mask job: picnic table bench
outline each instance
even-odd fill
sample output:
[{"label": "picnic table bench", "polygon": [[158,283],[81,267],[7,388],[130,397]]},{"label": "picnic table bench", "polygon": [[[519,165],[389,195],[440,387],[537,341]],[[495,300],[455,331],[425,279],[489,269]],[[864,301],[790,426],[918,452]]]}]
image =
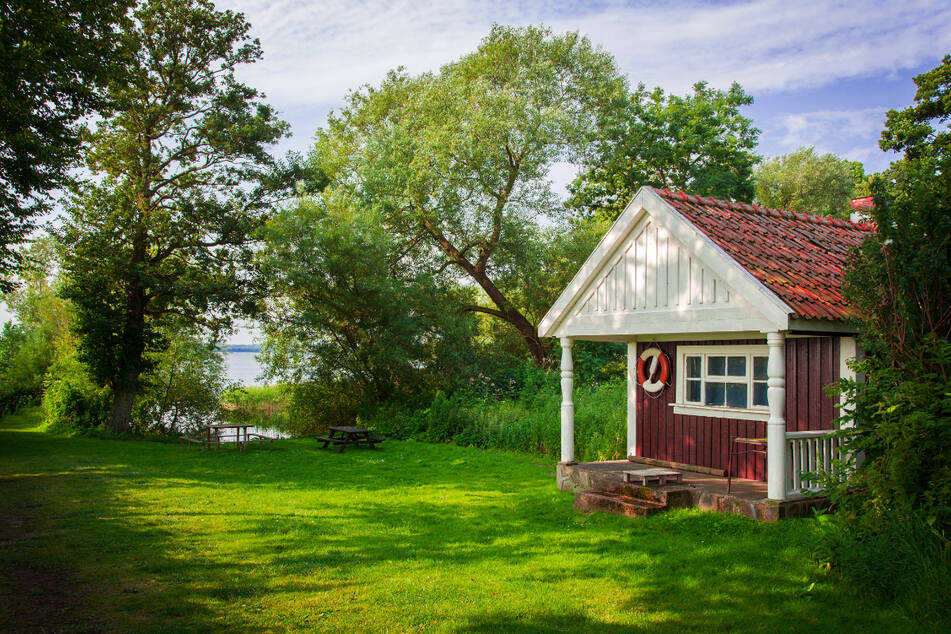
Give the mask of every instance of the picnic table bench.
[{"label": "picnic table bench", "polygon": [[342,453],[348,445],[355,446],[367,446],[373,449],[376,449],[376,443],[381,443],[383,439],[372,435],[370,431],[365,429],[351,426],[332,426],[328,428],[328,435],[324,436],[315,436],[316,440],[323,442],[322,448],[326,448],[331,445],[339,446],[338,453]]}]

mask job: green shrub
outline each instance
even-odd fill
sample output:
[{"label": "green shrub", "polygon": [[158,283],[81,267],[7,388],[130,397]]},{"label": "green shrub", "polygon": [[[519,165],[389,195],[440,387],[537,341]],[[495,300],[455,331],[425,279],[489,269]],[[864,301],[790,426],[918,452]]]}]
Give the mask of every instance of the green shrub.
[{"label": "green shrub", "polygon": [[888,512],[874,515],[848,516],[841,514],[824,518],[823,529],[816,553],[817,560],[847,582],[849,586],[879,603],[898,603],[904,612],[920,623],[951,623],[951,606],[947,601],[947,593],[951,585],[951,543],[930,525],[929,519],[915,514]]},{"label": "green shrub", "polygon": [[[557,460],[560,456],[560,421],[561,399],[557,371],[523,373],[521,393],[510,399],[479,398],[469,394],[446,395],[439,392],[426,407],[391,403],[381,406],[362,419],[361,423],[389,437],[434,442],[452,442],[458,445],[498,450],[508,450],[542,456]],[[622,459],[626,454],[626,386],[623,380],[611,380],[603,383],[579,386],[575,392],[576,413],[575,418],[576,460],[583,461]]]},{"label": "green shrub", "polygon": [[11,412],[22,406],[40,402],[50,368],[60,359],[75,352],[70,332],[73,310],[69,303],[54,294],[57,284],[53,271],[56,267],[54,244],[49,237],[34,239],[22,247],[25,266],[21,273],[18,287],[0,297],[16,318],[17,324],[5,323],[0,334],[0,414]]},{"label": "green shrub", "polygon": [[89,377],[86,369],[74,354],[57,362],[50,371],[42,401],[44,422],[50,431],[67,434],[83,433],[91,429],[104,426],[108,420],[111,397],[110,389],[97,386]]},{"label": "green shrub", "polygon": [[331,425],[352,425],[356,419],[362,405],[359,387],[351,382],[340,381],[333,384],[327,384],[315,382],[291,385],[286,388],[287,432],[296,436],[310,435],[324,432]]},{"label": "green shrub", "polygon": [[46,368],[44,364],[36,364],[39,360],[35,354],[31,354],[30,335],[23,327],[7,322],[0,333],[0,416],[11,413],[24,406],[37,403],[42,393],[42,378]]}]

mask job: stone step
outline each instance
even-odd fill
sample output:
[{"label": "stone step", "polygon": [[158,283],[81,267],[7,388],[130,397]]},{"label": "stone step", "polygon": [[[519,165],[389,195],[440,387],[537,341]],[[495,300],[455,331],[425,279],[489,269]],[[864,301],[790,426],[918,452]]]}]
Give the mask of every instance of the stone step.
[{"label": "stone step", "polygon": [[635,498],[657,503],[670,508],[681,508],[691,506],[692,502],[690,489],[683,485],[647,486],[641,486],[630,483],[623,483],[606,492],[615,494],[625,497]]},{"label": "stone step", "polygon": [[587,512],[604,512],[627,517],[640,518],[655,514],[667,508],[666,504],[644,499],[617,494],[598,491],[584,491],[575,494],[574,508],[578,511]]}]

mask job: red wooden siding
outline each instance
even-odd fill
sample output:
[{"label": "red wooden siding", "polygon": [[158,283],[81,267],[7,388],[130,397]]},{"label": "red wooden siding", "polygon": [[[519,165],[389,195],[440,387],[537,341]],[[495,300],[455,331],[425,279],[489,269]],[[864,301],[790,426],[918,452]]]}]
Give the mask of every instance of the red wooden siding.
[{"label": "red wooden siding", "polygon": [[785,414],[788,431],[806,431],[832,429],[831,421],[838,416],[834,400],[826,394],[824,387],[839,380],[839,337],[813,337],[786,339],[786,387],[787,401]]},{"label": "red wooden siding", "polygon": [[[646,348],[656,344],[672,361],[671,385],[654,398],[641,389],[637,391],[637,441],[638,455],[653,458],[720,469],[727,469],[730,437],[766,437],[765,421],[750,421],[674,414],[671,406],[676,396],[676,349],[678,345],[746,345],[765,344],[764,340],[675,342],[655,344],[638,343],[638,355]],[[787,429],[793,431],[831,429],[836,413],[833,400],[821,388],[838,380],[839,357],[839,342],[837,337],[786,339],[787,404],[786,409]],[[766,480],[765,458],[749,454],[738,458],[734,473],[740,477]]]}]

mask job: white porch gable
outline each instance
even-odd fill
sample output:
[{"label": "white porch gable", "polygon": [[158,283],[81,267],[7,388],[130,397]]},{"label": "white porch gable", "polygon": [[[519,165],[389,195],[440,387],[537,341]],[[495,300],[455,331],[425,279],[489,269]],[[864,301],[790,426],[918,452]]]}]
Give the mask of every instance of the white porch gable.
[{"label": "white porch gable", "polygon": [[640,335],[663,335],[701,333],[762,332],[787,329],[791,309],[650,189],[642,187],[540,323],[538,332],[542,336],[621,340]]}]

